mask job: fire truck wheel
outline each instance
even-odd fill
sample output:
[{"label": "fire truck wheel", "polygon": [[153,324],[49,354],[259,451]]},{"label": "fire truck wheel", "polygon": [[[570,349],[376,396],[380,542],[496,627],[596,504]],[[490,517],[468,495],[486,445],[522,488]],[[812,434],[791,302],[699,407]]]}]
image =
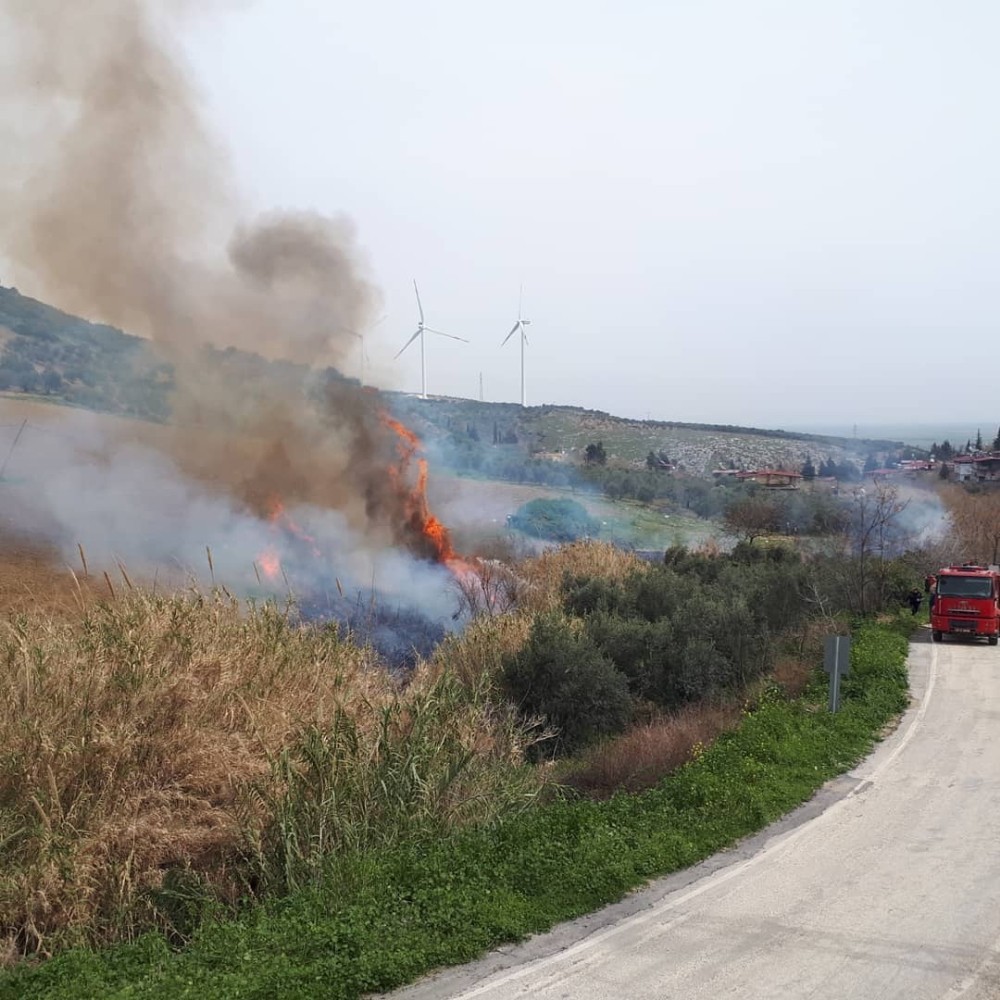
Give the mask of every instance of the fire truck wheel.
[{"label": "fire truck wheel", "polygon": [[942,640],[942,632],[939,630],[934,630],[932,633],[932,638],[934,642],[940,643]]},{"label": "fire truck wheel", "polygon": [[989,645],[994,646],[998,645],[998,641],[1000,641],[1000,637],[999,639],[998,636],[989,636],[988,641]]}]

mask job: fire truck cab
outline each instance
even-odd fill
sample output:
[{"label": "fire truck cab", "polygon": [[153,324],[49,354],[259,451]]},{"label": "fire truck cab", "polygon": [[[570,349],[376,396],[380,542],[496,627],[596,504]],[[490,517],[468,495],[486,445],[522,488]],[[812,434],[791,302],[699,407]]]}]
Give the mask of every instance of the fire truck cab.
[{"label": "fire truck cab", "polygon": [[931,596],[930,621],[933,641],[941,642],[945,634],[962,635],[972,637],[985,637],[990,645],[997,645],[1000,638],[1000,567],[965,564],[945,567],[938,571],[934,590]]}]

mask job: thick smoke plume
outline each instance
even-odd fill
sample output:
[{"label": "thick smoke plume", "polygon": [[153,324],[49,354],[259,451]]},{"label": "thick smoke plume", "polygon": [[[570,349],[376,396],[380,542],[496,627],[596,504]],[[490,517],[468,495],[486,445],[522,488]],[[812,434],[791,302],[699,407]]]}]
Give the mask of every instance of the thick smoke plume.
[{"label": "thick smoke plume", "polygon": [[45,124],[30,137],[30,159],[6,208],[5,251],[39,283],[38,291],[64,308],[99,318],[178,352],[208,343],[244,348],[305,363],[338,363],[353,345],[349,332],[368,322],[375,296],[357,257],[351,223],[308,213],[277,215],[242,225],[221,154],[204,130],[195,96],[166,41],[171,4],[136,0],[98,0],[85,4],[66,4],[58,0],[3,0],[11,66],[4,82],[25,122]]},{"label": "thick smoke plume", "polygon": [[[278,504],[324,538],[323,552],[336,547],[347,577],[375,572],[393,547],[417,550],[420,525],[412,524],[412,499],[387,470],[395,459],[397,439],[366,393],[350,383],[305,378],[302,366],[342,366],[378,304],[349,220],[309,212],[275,213],[253,221],[242,219],[223,155],[206,131],[195,95],[171,40],[180,18],[212,4],[140,0],[0,0],[3,112],[9,154],[0,191],[0,252],[16,265],[19,282],[60,307],[149,338],[176,370],[169,428],[109,432],[86,426],[72,448],[40,449],[50,473],[45,495],[63,535],[88,536],[133,558],[159,559],[174,548],[182,559],[214,542],[245,564],[272,534]],[[282,377],[231,351],[205,364],[206,344],[289,360]]]}]

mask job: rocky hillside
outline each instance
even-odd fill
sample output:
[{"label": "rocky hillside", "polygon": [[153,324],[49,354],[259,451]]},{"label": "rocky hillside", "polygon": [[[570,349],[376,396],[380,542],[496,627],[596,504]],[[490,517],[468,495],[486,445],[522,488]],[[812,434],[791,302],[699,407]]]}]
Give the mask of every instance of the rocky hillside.
[{"label": "rocky hillside", "polygon": [[[898,451],[901,443],[830,437],[763,429],[629,420],[601,412],[563,406],[531,407],[448,398],[420,399],[400,393],[385,393],[386,404],[415,426],[445,463],[460,470],[490,472],[493,464],[544,460],[580,465],[588,444],[602,443],[609,465],[642,468],[649,452],[662,453],[689,474],[704,475],[719,467],[800,469],[808,457],[817,465],[822,461],[863,463],[870,454],[880,458]],[[109,412],[155,420],[169,419],[172,367],[156,356],[148,342],[105,325],[92,323],[0,286],[0,391],[35,396]],[[269,368],[263,359],[249,356],[259,370]],[[206,361],[229,354],[208,351]],[[288,364],[280,367],[287,377]]]},{"label": "rocky hillside", "polygon": [[430,440],[448,446],[443,458],[460,467],[463,459],[470,461],[479,453],[501,450],[574,465],[584,464],[587,444],[602,443],[608,464],[644,469],[649,452],[665,455],[675,466],[693,475],[709,475],[716,468],[784,468],[798,471],[809,458],[817,467],[824,461],[862,465],[871,455],[881,462],[905,448],[901,442],[831,437],[776,430],[622,419],[602,412],[562,406],[521,407],[516,404],[496,404],[445,398],[419,399],[409,396],[393,396],[395,408]]}]

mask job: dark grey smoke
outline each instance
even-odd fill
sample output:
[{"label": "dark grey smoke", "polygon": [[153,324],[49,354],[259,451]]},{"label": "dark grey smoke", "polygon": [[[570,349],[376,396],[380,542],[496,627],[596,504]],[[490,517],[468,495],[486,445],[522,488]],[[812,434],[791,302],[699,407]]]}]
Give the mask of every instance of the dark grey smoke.
[{"label": "dark grey smoke", "polygon": [[304,211],[273,213],[253,221],[243,218],[224,155],[206,130],[198,103],[173,40],[178,20],[214,4],[144,0],[0,0],[0,122],[5,126],[3,178],[0,182],[0,253],[15,265],[18,285],[60,307],[147,337],[177,371],[168,428],[74,422],[65,436],[24,451],[20,458],[26,476],[40,489],[54,539],[71,550],[78,541],[143,567],[171,559],[180,566],[203,565],[205,546],[211,546],[220,573],[246,577],[264,546],[275,541],[268,515],[280,502],[320,541],[322,568],[351,585],[366,586],[373,574],[384,593],[428,593],[423,568],[406,555],[408,498],[389,472],[397,440],[380,419],[371,396],[349,385],[304,380],[299,376],[247,379],[236,364],[206,364],[203,347],[236,348],[311,366],[340,366],[357,345],[353,333],[369,325],[378,300],[349,220]]}]

